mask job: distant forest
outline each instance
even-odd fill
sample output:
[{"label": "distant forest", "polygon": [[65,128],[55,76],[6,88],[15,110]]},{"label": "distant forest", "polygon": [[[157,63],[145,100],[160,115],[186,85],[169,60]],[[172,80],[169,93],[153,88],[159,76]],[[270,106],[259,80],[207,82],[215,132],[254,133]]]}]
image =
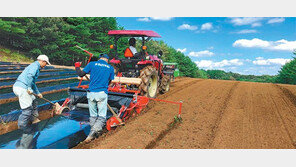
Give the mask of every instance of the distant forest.
[{"label": "distant forest", "polygon": [[[7,48],[17,50],[24,54],[26,56],[34,59],[40,54],[44,54],[48,55],[52,63],[62,65],[72,65],[76,61],[86,61],[88,56],[74,46],[77,45],[90,51],[96,55],[103,53],[110,53],[109,47],[114,40],[106,34],[110,29],[123,29],[125,28],[118,25],[116,18],[112,17],[52,17],[22,17],[8,18],[2,17],[0,20],[0,45]],[[155,54],[161,49],[163,52],[163,61],[168,62],[176,62],[180,71],[180,75],[189,77],[214,79],[233,80],[241,81],[262,82],[279,83],[296,84],[296,61],[295,56],[292,61],[284,65],[276,76],[262,75],[264,76],[245,75],[219,70],[205,70],[199,69],[195,63],[187,56],[168,45],[163,41],[159,41],[151,40],[146,44],[148,53]],[[128,47],[128,39],[121,38],[118,45],[118,50],[123,52],[124,48]],[[140,47],[141,41],[137,40],[137,47]]]}]

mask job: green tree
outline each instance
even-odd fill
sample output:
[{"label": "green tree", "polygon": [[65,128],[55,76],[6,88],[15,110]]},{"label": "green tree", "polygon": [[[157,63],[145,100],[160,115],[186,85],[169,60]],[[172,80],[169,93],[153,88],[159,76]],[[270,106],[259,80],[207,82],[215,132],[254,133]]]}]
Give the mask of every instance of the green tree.
[{"label": "green tree", "polygon": [[[281,83],[292,84],[296,84],[296,57],[293,57],[293,60],[287,63],[283,66],[282,67],[276,79],[276,82]],[[296,55],[296,49],[294,52],[294,55]]]}]

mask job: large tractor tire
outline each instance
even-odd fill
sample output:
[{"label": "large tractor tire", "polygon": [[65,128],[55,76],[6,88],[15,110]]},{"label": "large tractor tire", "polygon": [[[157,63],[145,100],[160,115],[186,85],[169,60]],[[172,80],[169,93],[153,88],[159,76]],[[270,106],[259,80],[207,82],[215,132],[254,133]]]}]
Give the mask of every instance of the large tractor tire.
[{"label": "large tractor tire", "polygon": [[164,76],[161,81],[160,88],[160,90],[159,90],[161,94],[163,94],[169,91],[170,87],[170,80],[171,80],[169,75],[164,75]]},{"label": "large tractor tire", "polygon": [[142,96],[146,96],[151,98],[155,98],[158,92],[158,73],[155,67],[151,66],[146,66],[148,67],[143,68],[140,73],[140,77],[142,81],[140,85],[139,84],[139,89],[141,93]]}]

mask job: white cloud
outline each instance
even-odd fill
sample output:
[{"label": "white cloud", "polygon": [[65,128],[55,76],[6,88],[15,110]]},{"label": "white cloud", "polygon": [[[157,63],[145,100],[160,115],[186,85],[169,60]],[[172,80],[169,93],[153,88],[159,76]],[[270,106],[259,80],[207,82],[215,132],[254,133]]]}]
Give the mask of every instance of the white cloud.
[{"label": "white cloud", "polygon": [[241,30],[233,33],[240,34],[245,34],[252,33],[256,33],[259,31],[252,29],[245,29]]},{"label": "white cloud", "polygon": [[202,61],[197,61],[195,62],[199,68],[204,68],[208,69],[213,68],[213,66],[214,62],[210,60],[200,60]]},{"label": "white cloud", "polygon": [[262,57],[257,57],[256,60],[261,60],[265,58]]},{"label": "white cloud", "polygon": [[212,46],[208,47],[207,49],[211,50],[215,48]]},{"label": "white cloud", "polygon": [[262,57],[257,57],[255,61],[252,62],[253,64],[258,65],[283,65],[292,60],[290,59],[279,58],[269,59],[265,59]]},{"label": "white cloud", "polygon": [[202,24],[201,29],[202,30],[209,30],[213,29],[213,27],[212,23],[209,22],[209,23]]},{"label": "white cloud", "polygon": [[152,21],[147,17],[143,17],[145,18],[141,18],[137,19],[137,21],[148,22]]},{"label": "white cloud", "polygon": [[174,18],[172,17],[152,17],[150,18],[154,20],[165,21],[169,21]]},{"label": "white cloud", "polygon": [[234,42],[233,45],[235,47],[245,47],[250,48],[254,47],[261,48],[265,48],[270,46],[270,43],[267,41],[266,41],[259,39],[255,38],[251,40],[243,39],[241,39]]},{"label": "white cloud", "polygon": [[273,50],[290,51],[294,51],[292,50],[296,49],[296,41],[288,41],[284,39],[276,41],[266,41],[256,38],[255,38],[251,40],[244,39],[236,40],[233,44],[234,47],[238,47],[255,48],[259,48]]},{"label": "white cloud", "polygon": [[178,29],[181,30],[187,30],[185,29],[190,30],[195,30],[199,27],[192,25],[187,24],[183,24],[179,26]]},{"label": "white cloud", "polygon": [[265,19],[261,17],[232,17],[234,18],[230,18],[230,21],[233,25],[238,26],[247,25],[251,25],[253,27],[257,27],[262,25],[261,22],[261,21]]},{"label": "white cloud", "polygon": [[222,69],[220,68],[225,67],[232,66],[229,68],[234,68],[233,66],[239,66],[243,65],[243,61],[238,59],[226,60],[224,58],[224,60],[217,62],[216,62],[209,60],[205,60],[197,61],[195,62],[199,68],[210,69]]},{"label": "white cloud", "polygon": [[187,48],[182,49],[178,48],[177,51],[180,51],[182,53],[186,52]]},{"label": "white cloud", "polygon": [[214,53],[208,50],[204,50],[204,51],[195,52],[191,52],[190,51],[189,56],[196,57],[209,57],[214,55]]},{"label": "white cloud", "polygon": [[268,24],[280,23],[285,21],[285,18],[275,18],[253,17],[232,17],[234,18],[229,18],[231,23],[236,26],[251,25],[251,27],[258,27],[262,26],[262,22],[264,22]]},{"label": "white cloud", "polygon": [[274,44],[273,49],[276,50],[281,50],[294,51],[292,50],[296,49],[296,41],[288,41],[283,39],[281,40],[276,41],[272,44]]},{"label": "white cloud", "polygon": [[165,21],[169,21],[175,17],[144,17],[142,18],[138,18],[137,21],[148,22],[150,22],[152,20]]},{"label": "white cloud", "polygon": [[273,19],[269,19],[267,23],[270,24],[276,23],[280,23],[285,21],[285,18],[271,18]]},{"label": "white cloud", "polygon": [[259,22],[251,24],[251,27],[258,27],[262,26],[262,23]]}]

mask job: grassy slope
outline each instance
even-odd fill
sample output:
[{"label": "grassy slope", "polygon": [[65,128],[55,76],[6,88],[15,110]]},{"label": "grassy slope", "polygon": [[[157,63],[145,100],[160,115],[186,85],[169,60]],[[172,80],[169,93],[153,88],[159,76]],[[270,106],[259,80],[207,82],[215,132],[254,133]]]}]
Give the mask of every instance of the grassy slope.
[{"label": "grassy slope", "polygon": [[34,61],[32,59],[27,57],[23,54],[18,51],[16,51],[0,46],[0,61],[9,62],[15,62],[30,63]]}]

